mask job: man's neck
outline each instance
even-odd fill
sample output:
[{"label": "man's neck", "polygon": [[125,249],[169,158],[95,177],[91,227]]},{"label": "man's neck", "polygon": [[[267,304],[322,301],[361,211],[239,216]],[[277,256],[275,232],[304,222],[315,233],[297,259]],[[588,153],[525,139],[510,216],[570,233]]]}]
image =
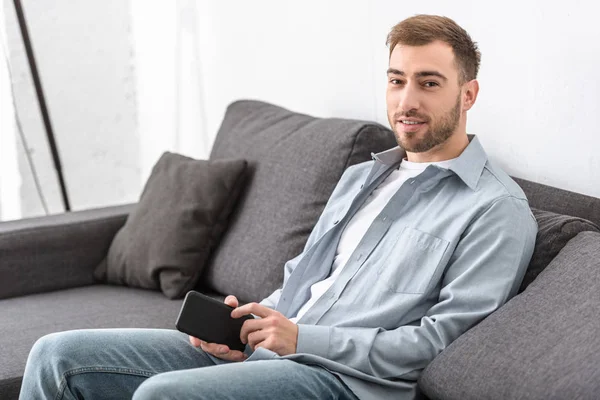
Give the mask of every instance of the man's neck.
[{"label": "man's neck", "polygon": [[469,141],[466,132],[462,133],[454,133],[448,140],[426,152],[418,153],[406,152],[408,161],[419,163],[426,162],[437,162],[452,159],[459,156],[469,144]]}]

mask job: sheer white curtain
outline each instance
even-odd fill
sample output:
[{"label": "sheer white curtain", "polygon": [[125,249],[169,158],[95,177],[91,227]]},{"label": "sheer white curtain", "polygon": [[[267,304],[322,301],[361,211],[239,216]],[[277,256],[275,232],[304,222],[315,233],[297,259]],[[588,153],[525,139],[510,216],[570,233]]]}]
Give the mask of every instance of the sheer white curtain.
[{"label": "sheer white curtain", "polygon": [[199,42],[197,24],[197,4],[195,0],[131,0],[132,34],[136,83],[137,114],[140,145],[141,179],[145,182],[155,162],[164,151],[172,151],[196,158],[208,158],[210,142],[207,135],[202,84],[202,72],[199,54]]},{"label": "sheer white curtain", "polygon": [[19,171],[17,157],[17,134],[14,110],[12,98],[10,77],[6,62],[7,56],[5,52],[8,47],[6,40],[4,7],[0,7],[0,126],[0,220],[9,220],[18,219],[22,216],[20,195],[21,181],[21,177]]}]

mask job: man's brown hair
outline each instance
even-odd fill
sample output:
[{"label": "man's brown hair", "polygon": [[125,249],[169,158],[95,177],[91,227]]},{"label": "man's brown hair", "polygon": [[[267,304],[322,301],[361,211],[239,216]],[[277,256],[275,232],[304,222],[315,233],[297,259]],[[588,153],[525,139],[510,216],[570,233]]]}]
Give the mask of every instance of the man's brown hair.
[{"label": "man's brown hair", "polygon": [[481,55],[476,43],[472,41],[470,35],[452,19],[446,17],[433,15],[425,15],[421,14],[406,19],[394,26],[388,35],[386,43],[389,47],[390,57],[396,45],[400,44],[410,46],[418,46],[425,45],[437,40],[447,43],[452,48],[459,71],[459,82],[461,84],[476,78],[478,73]]}]

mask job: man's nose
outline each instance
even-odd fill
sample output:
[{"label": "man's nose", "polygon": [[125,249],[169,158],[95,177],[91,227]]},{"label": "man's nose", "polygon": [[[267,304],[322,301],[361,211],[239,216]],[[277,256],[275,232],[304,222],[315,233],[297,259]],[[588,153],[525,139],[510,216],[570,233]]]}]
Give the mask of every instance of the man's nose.
[{"label": "man's nose", "polygon": [[404,87],[400,96],[399,101],[398,107],[402,112],[406,113],[412,110],[418,110],[420,105],[419,96],[416,89],[414,85],[409,84]]}]

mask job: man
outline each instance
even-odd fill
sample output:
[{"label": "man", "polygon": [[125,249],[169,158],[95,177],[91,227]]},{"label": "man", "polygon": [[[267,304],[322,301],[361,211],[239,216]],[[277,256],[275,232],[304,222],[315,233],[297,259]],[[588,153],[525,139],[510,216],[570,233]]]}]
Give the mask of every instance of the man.
[{"label": "man", "polygon": [[374,160],[350,167],[341,178],[300,255],[286,263],[283,286],[263,301],[240,306],[233,295],[224,301],[235,308],[233,318],[252,313],[259,318],[245,322],[240,337],[247,346],[245,352],[232,351],[222,344],[208,343],[168,330],[105,330],[75,331],[49,335],[39,340],[31,351],[24,377],[21,399],[129,398],[140,399],[281,399],[292,398],[347,399],[412,399],[420,396],[416,381],[425,366],[450,343],[516,294],[533,251],[537,226],[522,190],[502,171],[490,163],[477,138],[466,134],[466,115],[477,99],[480,53],[466,32],[449,18],[421,15],[399,22],[387,36],[390,49],[387,94],[388,118],[400,146],[373,156]]}]

